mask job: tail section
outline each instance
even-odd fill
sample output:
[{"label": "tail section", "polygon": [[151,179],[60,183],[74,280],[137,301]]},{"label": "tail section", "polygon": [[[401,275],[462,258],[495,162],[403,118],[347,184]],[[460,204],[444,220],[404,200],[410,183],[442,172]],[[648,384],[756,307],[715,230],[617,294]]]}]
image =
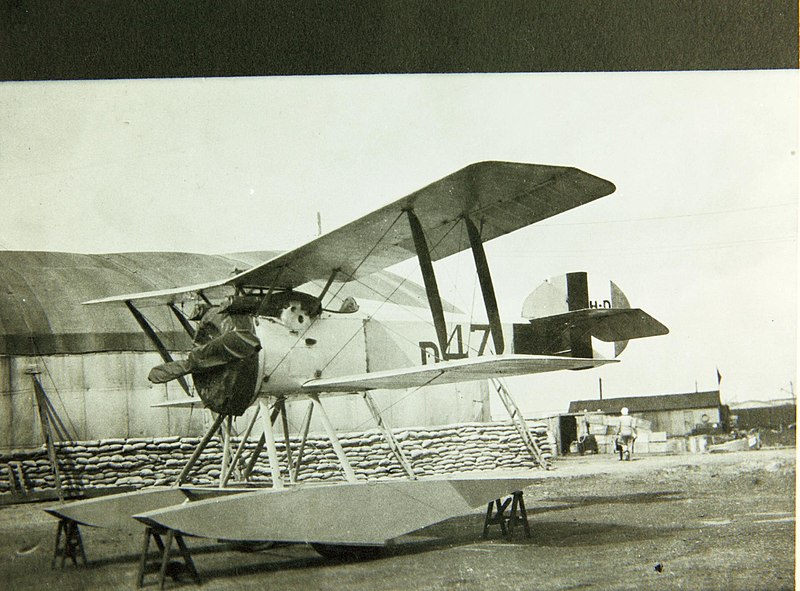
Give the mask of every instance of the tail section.
[{"label": "tail section", "polygon": [[529,321],[529,325],[515,325],[514,336],[514,352],[525,354],[558,355],[585,358],[599,357],[593,346],[592,338],[614,344],[614,358],[626,348],[629,340],[667,334],[669,329],[641,309],[631,308],[627,298],[618,286],[610,281],[597,284],[598,289],[590,295],[588,275],[584,272],[574,272],[549,279],[532,292],[523,303],[522,314]]}]

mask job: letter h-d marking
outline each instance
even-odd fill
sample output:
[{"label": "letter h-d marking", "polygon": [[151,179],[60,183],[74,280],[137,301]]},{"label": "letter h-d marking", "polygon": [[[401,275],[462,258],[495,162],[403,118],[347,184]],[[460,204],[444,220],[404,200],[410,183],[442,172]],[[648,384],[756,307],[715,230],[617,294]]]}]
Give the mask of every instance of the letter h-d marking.
[{"label": "letter h-d marking", "polygon": [[[431,312],[439,346],[443,360],[448,358],[447,352],[448,340],[442,304],[428,246],[421,223],[411,208],[406,211],[422,275],[428,301]],[[501,354],[504,349],[504,343],[501,324],[492,282],[479,231],[470,218],[464,213],[463,218],[466,226],[487,313],[496,353]]]}]

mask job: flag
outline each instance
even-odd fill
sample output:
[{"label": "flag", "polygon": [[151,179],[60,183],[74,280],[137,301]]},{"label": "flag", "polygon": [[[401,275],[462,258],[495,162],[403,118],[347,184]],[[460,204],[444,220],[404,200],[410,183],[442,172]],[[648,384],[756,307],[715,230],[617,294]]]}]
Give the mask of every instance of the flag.
[{"label": "flag", "polygon": [[716,368],[716,372],[717,376],[718,386],[721,385],[722,376],[718,368]]}]

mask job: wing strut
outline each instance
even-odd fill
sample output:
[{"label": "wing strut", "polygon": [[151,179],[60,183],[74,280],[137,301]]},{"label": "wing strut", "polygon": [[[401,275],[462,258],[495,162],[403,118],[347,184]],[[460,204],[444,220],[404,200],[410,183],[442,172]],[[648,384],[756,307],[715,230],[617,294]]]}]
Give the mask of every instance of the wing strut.
[{"label": "wing strut", "polygon": [[421,223],[412,209],[407,209],[406,213],[408,217],[411,231],[424,283],[441,353],[443,359],[447,359],[447,352],[448,341],[443,309],[434,272],[430,253]]},{"label": "wing strut", "polygon": [[195,337],[195,331],[191,324],[183,313],[178,308],[175,304],[170,302],[168,305],[171,310],[184,329],[193,341]]},{"label": "wing strut", "polygon": [[278,268],[273,281],[269,286],[268,292],[261,302],[257,315],[262,315],[262,312],[266,310],[274,292],[275,287],[283,272],[285,268],[284,266]]},{"label": "wing strut", "polygon": [[322,300],[327,293],[331,286],[337,274],[338,274],[340,270],[337,266],[337,268],[333,270],[326,283],[321,293],[318,297],[321,304]]},{"label": "wing strut", "polygon": [[[268,416],[269,406],[267,400],[260,398],[259,403],[261,410],[262,422],[264,431],[263,433],[266,443],[271,474],[272,486],[273,489],[284,489],[284,483],[281,477],[280,465],[279,463],[273,428],[274,419]],[[279,407],[276,405],[275,410],[279,411]]]},{"label": "wing strut", "polygon": [[202,299],[204,303],[210,307],[214,305],[212,303],[210,300],[205,294],[203,290],[199,290],[195,293]]},{"label": "wing strut", "polygon": [[[130,300],[125,300],[125,304],[149,339],[156,348],[165,363],[173,362],[173,358],[163,343],[145,317],[133,304]],[[178,381],[182,388],[189,397],[194,397],[187,383],[183,377],[179,377]]]},{"label": "wing strut", "polygon": [[314,407],[313,401],[310,401],[304,417],[301,429],[302,435],[294,467],[290,472],[291,483],[295,484],[297,480],[302,463],[304,451],[310,429],[310,425]]},{"label": "wing strut", "polygon": [[221,484],[221,488],[224,488],[232,475],[235,468],[240,465],[240,460],[242,456],[245,446],[248,441],[253,428],[260,412],[260,406],[256,405],[254,413],[249,422],[245,432],[241,437],[240,442],[233,457],[230,462],[230,467],[227,472],[221,475],[222,480]]},{"label": "wing strut", "polygon": [[[266,443],[266,437],[263,432],[257,443],[255,449],[251,453],[246,467],[242,474],[242,479],[247,481]],[[279,407],[275,406],[269,418],[271,424],[273,424],[277,418],[280,411]],[[260,410],[260,404],[258,408]]]},{"label": "wing strut", "polygon": [[318,395],[311,392],[308,396],[316,408],[319,417],[331,443],[344,473],[345,479],[349,482],[356,482],[357,478],[353,470],[334,428],[323,407]]},{"label": "wing strut", "polygon": [[193,466],[201,454],[221,425],[225,417],[223,414],[219,414],[214,420],[213,423],[196,447],[191,456],[176,479],[174,486],[181,486],[185,481]]},{"label": "wing strut", "polygon": [[486,310],[496,354],[502,354],[504,350],[504,341],[501,322],[489,266],[486,257],[479,230],[471,219],[466,214],[463,218],[465,223],[476,267],[478,277]]}]

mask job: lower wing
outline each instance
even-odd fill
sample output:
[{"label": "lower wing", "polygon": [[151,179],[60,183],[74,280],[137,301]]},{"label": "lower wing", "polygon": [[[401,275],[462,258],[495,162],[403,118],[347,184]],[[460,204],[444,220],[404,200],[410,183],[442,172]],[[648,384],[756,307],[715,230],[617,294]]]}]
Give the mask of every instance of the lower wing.
[{"label": "lower wing", "polygon": [[535,355],[500,355],[502,356],[483,357],[445,361],[429,365],[328,378],[313,379],[303,384],[303,390],[307,392],[354,392],[375,389],[400,389],[513,376],[548,372],[567,369],[574,370],[586,369],[616,362],[612,359],[596,359]]}]

